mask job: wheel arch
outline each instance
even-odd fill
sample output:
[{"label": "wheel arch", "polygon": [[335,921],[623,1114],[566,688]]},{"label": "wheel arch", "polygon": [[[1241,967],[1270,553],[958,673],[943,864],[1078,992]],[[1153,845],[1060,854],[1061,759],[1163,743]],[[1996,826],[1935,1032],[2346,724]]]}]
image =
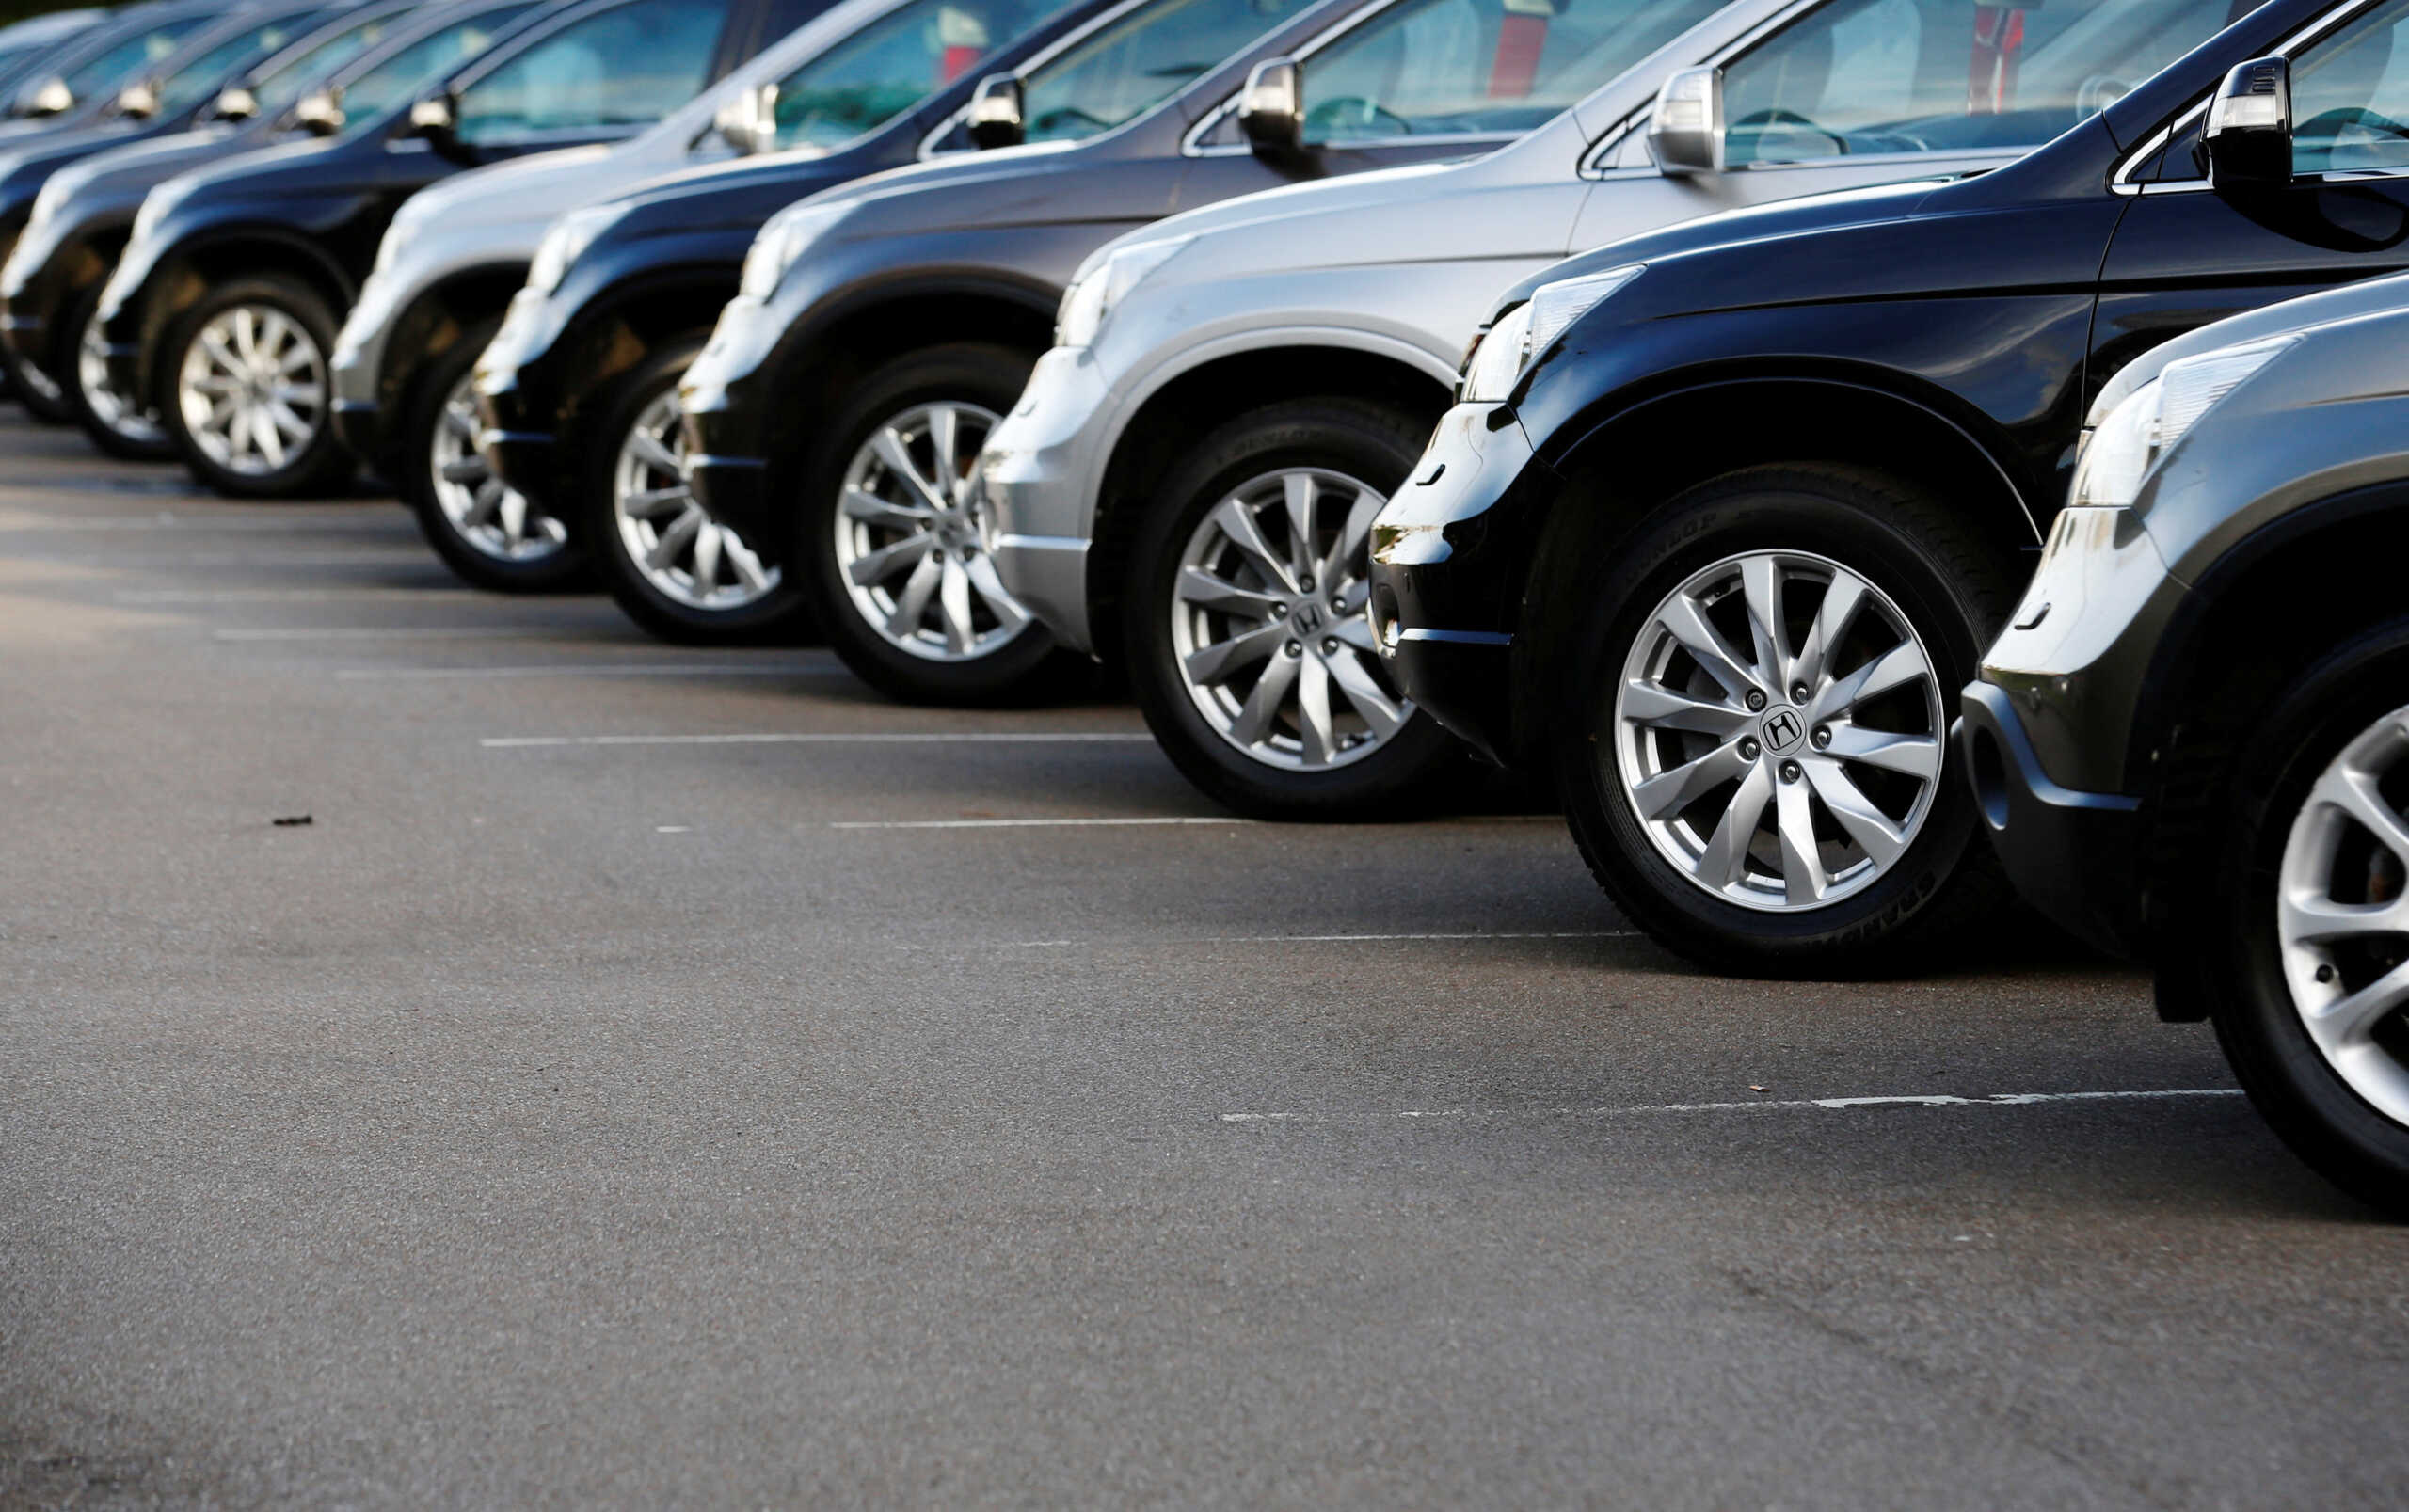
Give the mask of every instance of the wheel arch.
[{"label": "wheel arch", "polygon": [[529,263],[526,259],[502,259],[457,268],[418,292],[394,318],[378,363],[375,403],[384,413],[399,413],[414,397],[413,390],[427,363],[446,354],[482,321],[499,318],[524,279]]},{"label": "wheel arch", "polygon": [[325,298],[339,319],[357,295],[357,282],[336,259],[306,236],[295,231],[263,225],[214,231],[180,246],[152,277],[152,294],[144,306],[140,341],[146,362],[155,365],[144,374],[147,382],[157,382],[158,344],[174,320],[221,285],[235,279],[281,276],[295,279]]}]

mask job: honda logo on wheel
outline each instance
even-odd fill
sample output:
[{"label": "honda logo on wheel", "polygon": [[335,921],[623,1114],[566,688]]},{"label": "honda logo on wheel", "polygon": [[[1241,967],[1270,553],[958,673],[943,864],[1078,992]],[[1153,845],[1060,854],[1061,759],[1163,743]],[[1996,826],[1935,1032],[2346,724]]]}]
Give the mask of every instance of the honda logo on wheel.
[{"label": "honda logo on wheel", "polygon": [[1776,753],[1785,752],[1801,742],[1805,733],[1803,724],[1795,710],[1785,708],[1778,710],[1763,722],[1762,736],[1764,744]]}]

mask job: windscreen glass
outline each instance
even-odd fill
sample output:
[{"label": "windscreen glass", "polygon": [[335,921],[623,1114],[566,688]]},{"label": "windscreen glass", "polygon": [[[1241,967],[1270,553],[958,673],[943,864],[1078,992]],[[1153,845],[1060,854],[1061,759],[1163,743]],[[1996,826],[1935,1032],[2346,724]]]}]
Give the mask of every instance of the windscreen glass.
[{"label": "windscreen glass", "polygon": [[486,11],[440,28],[403,47],[345,84],[342,104],[351,119],[363,120],[393,109],[426,84],[450,73],[485,52],[503,30],[531,8],[533,5]]},{"label": "windscreen glass", "polygon": [[1033,72],[1025,83],[1026,136],[1030,141],[1078,139],[1121,125],[1157,103],[1311,4],[1313,0],[1163,0],[1119,22]]},{"label": "windscreen glass", "polygon": [[309,17],[297,17],[262,25],[225,40],[174,72],[160,85],[157,119],[174,118],[213,97],[237,70],[255,60],[285,47],[305,31]]},{"label": "windscreen glass", "polygon": [[73,97],[80,102],[136,78],[175,53],[183,38],[212,17],[190,16],[152,27],[123,39],[90,57],[64,76]]},{"label": "windscreen glass", "polygon": [[381,16],[353,25],[324,40],[257,81],[252,88],[264,115],[274,115],[290,105],[319,80],[382,41],[408,18],[407,12]]},{"label": "windscreen glass", "polygon": [[2302,175],[2409,167],[2409,0],[2392,0],[2360,15],[2336,34],[2305,50],[2292,63],[2293,171]]},{"label": "windscreen glass", "polygon": [[1061,3],[1018,3],[1014,0],[914,0],[804,65],[778,84],[774,112],[777,148],[838,146],[894,118],[936,89],[964,76],[996,49],[1013,41],[1060,10]]},{"label": "windscreen glass", "polygon": [[458,136],[465,142],[485,146],[528,141],[548,135],[651,123],[692,98],[707,84],[726,6],[710,0],[633,0],[568,26],[532,46],[460,93]]}]

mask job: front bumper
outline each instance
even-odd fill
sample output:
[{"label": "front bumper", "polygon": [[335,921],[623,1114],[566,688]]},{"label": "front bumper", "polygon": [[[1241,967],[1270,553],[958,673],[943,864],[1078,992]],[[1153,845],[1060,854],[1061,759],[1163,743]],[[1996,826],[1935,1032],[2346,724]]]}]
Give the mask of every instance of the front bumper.
[{"label": "front bumper", "polygon": [[330,361],[334,424],[339,439],[356,455],[381,472],[391,462],[384,451],[393,440],[383,379],[387,346],[405,300],[390,279],[372,274],[340,330]]},{"label": "front bumper", "polygon": [[985,510],[990,549],[1003,585],[1065,645],[1085,652],[1095,648],[1088,604],[1087,561],[1094,510],[1094,486],[1109,460],[1114,425],[1113,388],[1087,348],[1055,348],[1040,359],[1019,403],[989,438],[977,465],[977,486]]},{"label": "front bumper", "polygon": [[1552,507],[1561,490],[1561,476],[1537,455],[1511,411],[1499,406],[1460,405],[1443,417],[1424,454],[1373,526],[1371,616],[1378,644],[1409,696],[1445,727],[1500,764],[1515,765],[1524,754],[1515,718],[1516,632],[1524,561],[1525,524]]},{"label": "front bumper", "polygon": [[558,404],[548,401],[540,372],[541,358],[553,347],[543,334],[552,327],[546,308],[548,295],[523,287],[511,300],[503,324],[476,362],[473,387],[479,417],[478,451],[503,482],[549,512],[558,502],[560,453],[555,435],[559,413]]},{"label": "front bumper", "polygon": [[2136,954],[2140,944],[2139,800],[2119,794],[2080,791],[2059,786],[2046,774],[2014,700],[1998,685],[1979,680],[1963,690],[1957,735],[1983,821],[2009,876],[2028,902],[2070,931],[2113,952]]},{"label": "front bumper", "polygon": [[774,560],[780,555],[784,533],[774,527],[770,470],[773,453],[765,371],[785,330],[774,309],[742,294],[726,307],[710,339],[679,385],[685,446],[686,480],[697,502],[712,517]]}]

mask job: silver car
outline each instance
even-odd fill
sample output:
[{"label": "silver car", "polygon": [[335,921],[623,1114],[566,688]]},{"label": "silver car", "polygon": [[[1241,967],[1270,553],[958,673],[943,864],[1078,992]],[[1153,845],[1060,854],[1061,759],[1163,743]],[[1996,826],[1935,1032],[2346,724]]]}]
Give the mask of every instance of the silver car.
[{"label": "silver car", "polygon": [[1455,759],[1452,742],[1399,694],[1373,650],[1364,611],[1369,522],[1412,467],[1497,292],[1571,251],[1718,211],[1817,192],[1996,167],[2066,130],[2219,29],[2224,0],[2099,0],[2010,13],[1942,0],[1744,0],[1710,16],[1530,136],[1476,161],[1286,188],[1163,220],[1097,251],[1064,299],[1057,342],[978,464],[987,528],[1003,584],[1064,643],[1123,666],[1157,738],[1189,776],[1223,804],[1259,816],[1328,817],[1380,812],[1424,791]]}]

